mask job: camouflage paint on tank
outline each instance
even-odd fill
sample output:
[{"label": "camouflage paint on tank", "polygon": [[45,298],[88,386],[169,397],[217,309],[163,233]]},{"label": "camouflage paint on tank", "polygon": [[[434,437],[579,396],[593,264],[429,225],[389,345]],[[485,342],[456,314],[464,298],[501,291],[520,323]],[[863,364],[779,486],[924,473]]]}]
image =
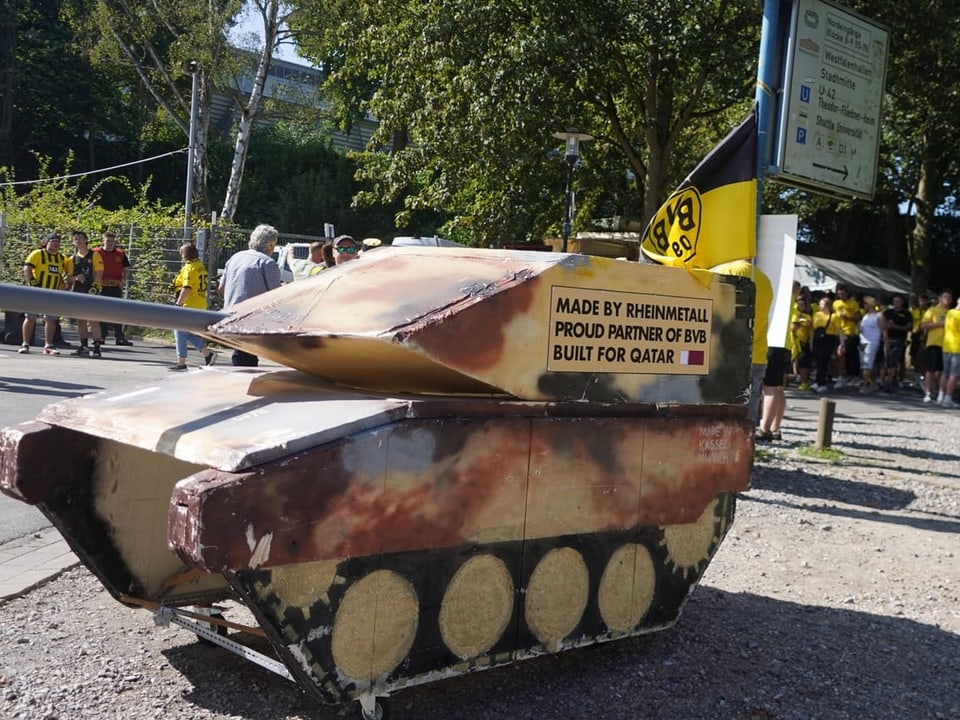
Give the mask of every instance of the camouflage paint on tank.
[{"label": "camouflage paint on tank", "polygon": [[[251,606],[286,664],[314,684],[313,689],[324,701],[342,701],[361,693],[385,694],[407,686],[541,654],[658,629],[672,623],[720,542],[732,515],[732,493],[747,488],[752,458],[752,429],[740,409],[717,407],[715,417],[687,409],[637,417],[553,416],[409,418],[247,473],[201,472],[177,485],[171,506],[170,542],[187,564],[223,573]],[[447,588],[470,558],[481,558],[502,569],[490,582],[462,589],[458,603],[448,601]],[[499,590],[501,613],[476,630],[494,588]],[[639,589],[601,603],[603,581],[612,566],[619,575],[604,586],[607,597],[624,583]],[[648,558],[645,572],[614,559],[632,553]],[[496,400],[463,400],[460,409],[499,404]],[[581,594],[570,599],[571,576],[582,577]],[[398,609],[381,619],[385,607]],[[481,648],[465,655],[464,646]]]},{"label": "camouflage paint on tank", "polygon": [[[128,595],[175,604],[218,601],[230,593],[223,576],[190,570],[167,547],[166,517],[173,487],[178,480],[197,471],[199,467],[163,454],[154,453],[108,439],[34,421],[0,431],[0,491],[37,506],[66,539],[71,548],[116,599]],[[189,574],[189,583],[173,581]]]},{"label": "camouflage paint on tank", "polygon": [[39,505],[115,597],[128,593],[174,605],[219,599],[232,588],[256,616],[277,653],[303,689],[323,699],[339,701],[660,628],[674,622],[733,518],[734,494],[748,487],[754,443],[745,405],[750,366],[753,284],[744,279],[579,256],[490,251],[382,250],[306,281],[254,298],[203,334],[312,374],[239,369],[186,374],[156,386],[71,400],[48,407],[37,422],[0,433],[0,490]]},{"label": "camouflage paint on tank", "polygon": [[[336,522],[305,518],[289,533],[310,536],[300,560],[309,561],[317,544],[344,553],[378,552],[364,528],[384,519],[378,505],[386,492],[396,508],[424,507],[423,512],[409,513],[383,535],[392,552],[411,547],[410,538],[428,538],[438,546],[522,537],[524,533],[512,510],[523,506],[525,496],[516,492],[528,470],[527,461],[563,467],[574,450],[582,454],[583,473],[595,473],[588,463],[590,448],[621,447],[621,456],[606,474],[634,472],[628,485],[639,481],[637,448],[646,440],[644,515],[635,522],[673,522],[690,515],[668,517],[659,510],[656,499],[683,473],[671,456],[693,459],[690,445],[673,450],[658,428],[675,424],[679,440],[692,443],[690,430],[706,408],[680,405],[667,410],[649,406],[546,405],[495,399],[391,399],[345,393],[293,372],[206,372],[181,375],[160,387],[97,394],[48,406],[41,414],[43,432],[9,428],[0,435],[3,487],[6,493],[52,508],[50,498],[66,492],[62,506],[71,512],[69,535],[74,543],[100,549],[104,536],[115,535],[110,545],[142,548],[161,543],[172,485],[203,467],[216,467],[228,478],[238,478],[241,470],[255,467],[260,484],[251,496],[252,483],[233,489],[235,503],[283,508],[320,510],[326,506],[304,504],[301,498],[329,494],[334,509],[353,508]],[[131,592],[133,584],[152,599],[174,568],[133,555],[124,571],[122,558],[103,561],[113,593]],[[147,490],[136,485],[144,479],[136,467],[160,467],[155,459],[166,455],[177,459],[149,489],[155,517],[120,532],[99,525],[120,522],[107,500],[133,491],[141,509]],[[611,521],[628,527],[614,500],[625,490],[599,489],[597,513],[613,513]],[[711,406],[708,423],[742,425],[742,407]],[[313,470],[290,472],[303,452],[316,458]],[[500,500],[469,505],[456,499],[459,492],[478,500],[491,494]],[[705,463],[693,467],[706,478],[721,465]],[[391,486],[385,486],[388,446],[393,466]],[[240,565],[249,564],[250,549],[231,556]],[[735,430],[740,442],[749,435],[749,427]],[[353,528],[339,537],[330,528]],[[265,523],[254,527],[259,542]],[[548,420],[551,415],[568,416],[565,420]],[[457,513],[442,511],[449,503]],[[553,431],[553,427],[583,428]],[[560,463],[549,458],[559,452]]]},{"label": "camouflage paint on tank", "polygon": [[320,379],[292,371],[210,368],[201,373],[185,373],[150,386],[99,393],[53,404],[42,409],[38,419],[51,425],[110,438],[142,449],[175,457],[183,461],[230,471],[251,467],[406,416],[409,399],[343,391]]},{"label": "camouflage paint on tank", "polygon": [[[286,286],[231,308],[234,315],[210,327],[211,335],[254,353],[343,384],[382,390],[422,393],[468,393],[501,392],[521,399],[608,402],[669,402],[712,403],[741,402],[750,379],[743,360],[750,355],[752,284],[702,273],[587,256],[452,248],[385,248],[304,281]],[[686,321],[638,316],[655,308],[689,310]],[[679,355],[688,349],[697,359],[682,365]]]},{"label": "camouflage paint on tank", "polygon": [[[457,546],[465,543],[494,542],[627,529],[640,525],[682,524],[694,521],[713,496],[747,488],[752,460],[752,428],[744,417],[629,417],[524,417],[516,407],[507,418],[459,417],[426,418],[418,415],[438,408],[412,404],[409,418],[237,474],[206,469],[176,485],[169,521],[171,543],[186,563],[212,572]],[[463,410],[497,400],[476,400],[462,403]]]}]

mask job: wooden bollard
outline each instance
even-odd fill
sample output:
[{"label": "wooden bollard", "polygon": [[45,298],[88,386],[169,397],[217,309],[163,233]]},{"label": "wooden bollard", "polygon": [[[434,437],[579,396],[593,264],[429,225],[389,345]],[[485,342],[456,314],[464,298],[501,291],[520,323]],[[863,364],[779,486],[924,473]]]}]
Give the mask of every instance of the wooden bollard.
[{"label": "wooden bollard", "polygon": [[823,397],[820,402],[820,406],[815,445],[815,450],[822,450],[831,446],[832,438],[832,431],[836,405],[835,401]]}]

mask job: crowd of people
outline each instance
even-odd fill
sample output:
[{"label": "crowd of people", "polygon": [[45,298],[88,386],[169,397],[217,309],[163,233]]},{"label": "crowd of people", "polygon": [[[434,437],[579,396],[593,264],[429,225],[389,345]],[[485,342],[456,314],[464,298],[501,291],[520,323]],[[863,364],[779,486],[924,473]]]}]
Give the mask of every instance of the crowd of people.
[{"label": "crowd of people", "polygon": [[[101,246],[90,248],[87,234],[79,229],[71,232],[74,253],[61,253],[61,236],[57,233],[48,234],[41,245],[29,253],[23,264],[23,280],[28,286],[122,298],[133,268],[126,253],[116,243],[116,232],[109,228],[103,231]],[[275,227],[262,223],[251,232],[247,249],[234,254],[227,262],[219,286],[226,309],[281,285],[280,270],[273,256],[280,235]],[[196,309],[207,309],[208,273],[193,242],[185,242],[178,248],[182,265],[172,284],[174,305]],[[364,249],[350,235],[342,235],[330,241],[311,244],[309,276],[357,258]],[[116,345],[131,346],[121,325],[76,318],[80,346],[70,354],[77,356],[101,358],[105,332],[113,330]],[[177,362],[169,368],[174,371],[186,371],[188,347],[192,346],[201,354],[205,365],[214,364],[218,353],[196,334],[177,329],[174,334]],[[44,318],[44,355],[59,355],[57,336],[59,316],[49,315]],[[22,322],[22,342],[18,353],[30,354],[38,314],[26,313]],[[233,366],[256,367],[259,361],[256,355],[236,348],[231,357]]]},{"label": "crowd of people", "polygon": [[[124,250],[116,245],[116,232],[108,228],[103,231],[101,246],[90,249],[88,236],[81,230],[72,231],[71,236],[74,252],[70,256],[61,252],[61,237],[57,232],[47,235],[42,245],[29,253],[23,264],[23,277],[25,284],[46,289],[105,295],[109,297],[121,297],[130,278],[131,264]],[[77,319],[80,346],[72,355],[100,357],[105,331],[113,330],[116,345],[131,346],[132,342],[125,337],[122,325],[101,323]],[[43,355],[60,355],[56,340],[59,317],[45,317]],[[37,315],[27,312],[22,322],[21,333],[22,341],[18,353],[29,354],[35,330]]]},{"label": "crowd of people", "polygon": [[863,394],[878,392],[891,393],[908,384],[922,383],[925,403],[935,403],[944,407],[955,407],[954,394],[960,371],[960,299],[955,306],[952,292],[944,289],[934,301],[922,295],[913,297],[909,307],[903,294],[894,294],[887,300],[870,293],[854,296],[845,285],[838,285],[835,293],[814,294],[795,283],[795,296],[791,320],[790,347],[793,371],[800,389],[824,393],[831,389],[856,388]]},{"label": "crowd of people", "polygon": [[[907,384],[921,382],[924,392],[923,402],[956,408],[955,394],[960,371],[960,302],[946,289],[933,300],[923,295],[913,297],[909,307],[903,295],[894,294],[886,301],[869,292],[855,297],[843,283],[834,292],[814,293],[794,282],[794,297],[786,348],[766,348],[764,343],[755,343],[750,415],[760,419],[759,437],[775,439],[779,434],[778,420],[782,415],[784,377],[792,373],[801,389],[826,394],[830,389],[857,388],[860,393],[891,392]],[[53,232],[27,256],[22,269],[26,284],[48,289],[122,297],[133,268],[124,250],[116,245],[116,231],[104,229],[100,247],[91,248],[83,230],[72,230],[73,254],[61,253],[59,235]],[[280,235],[274,227],[262,223],[251,232],[247,249],[233,254],[226,264],[219,286],[226,309],[281,285],[281,273],[273,254]],[[179,306],[206,310],[208,275],[193,243],[185,242],[179,248],[182,266],[173,283],[174,303]],[[360,257],[365,247],[347,234],[311,244],[306,277]],[[112,329],[117,345],[131,345],[121,326],[76,318],[80,345],[71,355],[101,357],[105,333]],[[176,361],[171,370],[186,370],[188,346],[192,345],[202,356],[205,366],[216,362],[217,352],[195,333],[175,331]],[[55,342],[58,318],[50,316],[44,324],[44,355],[60,355]],[[23,320],[21,353],[30,353],[37,315],[27,313]],[[234,366],[257,367],[257,355],[235,348],[231,359]],[[714,269],[728,275],[755,274],[749,263]],[[770,305],[773,292],[760,282],[758,305]],[[765,327],[754,327],[756,337],[765,337]]]}]

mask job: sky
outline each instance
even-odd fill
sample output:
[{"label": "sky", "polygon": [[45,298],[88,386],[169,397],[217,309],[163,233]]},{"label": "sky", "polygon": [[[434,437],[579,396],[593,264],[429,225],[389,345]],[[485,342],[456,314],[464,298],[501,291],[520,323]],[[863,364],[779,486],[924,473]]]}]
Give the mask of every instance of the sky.
[{"label": "sky", "polygon": [[[262,23],[256,11],[249,7],[242,16],[239,23],[230,34],[230,40],[243,47],[249,47],[254,37],[257,45],[262,45]],[[292,44],[283,44],[275,54],[275,56],[287,61],[311,64],[296,53]]]}]

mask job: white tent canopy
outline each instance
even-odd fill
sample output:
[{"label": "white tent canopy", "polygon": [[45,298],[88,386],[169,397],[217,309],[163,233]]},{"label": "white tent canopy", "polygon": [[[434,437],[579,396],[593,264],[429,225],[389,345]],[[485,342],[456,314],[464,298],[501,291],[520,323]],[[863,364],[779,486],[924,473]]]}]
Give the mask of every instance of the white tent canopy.
[{"label": "white tent canopy", "polygon": [[794,279],[812,291],[834,291],[838,283],[844,284],[853,292],[864,292],[869,291],[887,296],[897,292],[908,297],[911,289],[911,278],[904,273],[890,269],[798,254],[795,259]]}]

